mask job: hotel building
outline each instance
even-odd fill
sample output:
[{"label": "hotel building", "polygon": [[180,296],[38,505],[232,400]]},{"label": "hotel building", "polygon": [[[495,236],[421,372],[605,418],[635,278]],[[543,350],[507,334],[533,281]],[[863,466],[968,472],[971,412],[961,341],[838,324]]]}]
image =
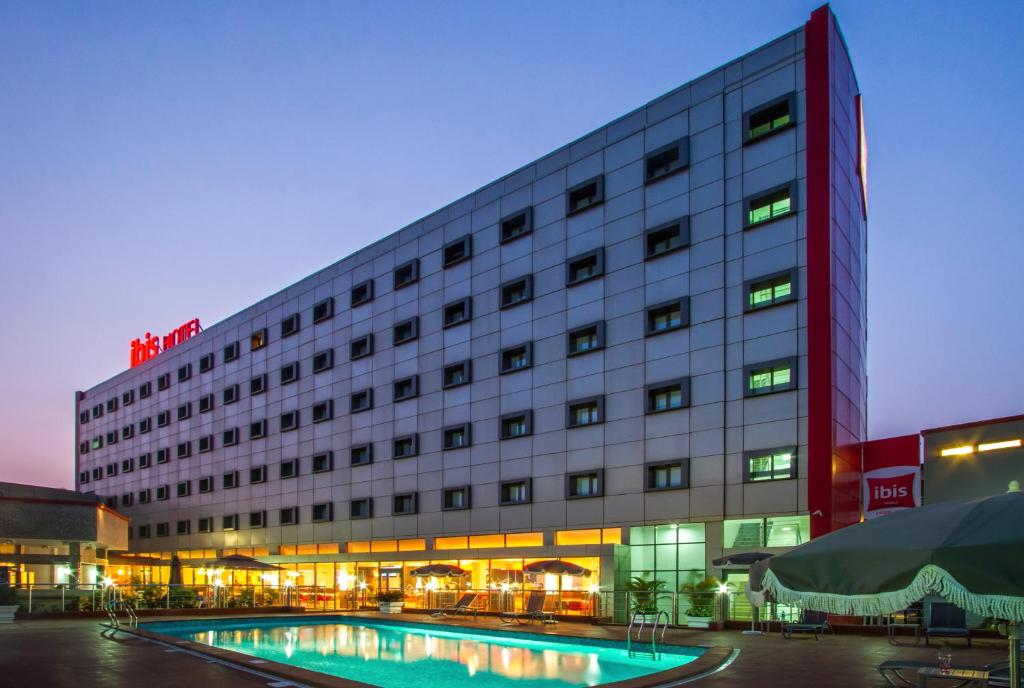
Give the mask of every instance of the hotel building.
[{"label": "hotel building", "polygon": [[[287,567],[299,585],[318,586],[335,605],[351,587],[420,589],[408,571],[427,562],[455,562],[471,573],[457,585],[476,588],[553,586],[576,591],[621,589],[632,576],[656,577],[670,590],[717,572],[710,561],[728,552],[789,547],[860,519],[860,444],[866,437],[866,178],[859,92],[847,50],[832,13],[823,6],[805,25],[615,120],[195,335],[187,325],[175,346],[76,396],[77,489],[95,493],[131,519],[129,550],[145,562],[123,574],[159,580],[173,552],[187,559],[241,552]],[[523,573],[524,564],[545,559],[570,559],[591,573],[562,580]],[[579,612],[584,608],[567,596],[560,611]]]}]

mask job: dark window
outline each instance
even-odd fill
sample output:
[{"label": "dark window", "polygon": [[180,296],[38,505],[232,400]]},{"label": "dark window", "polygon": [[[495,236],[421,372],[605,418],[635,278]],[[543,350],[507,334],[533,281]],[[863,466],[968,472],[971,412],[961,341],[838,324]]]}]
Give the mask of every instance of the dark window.
[{"label": "dark window", "polygon": [[226,531],[232,531],[238,529],[238,514],[233,514],[231,515],[224,515],[222,518],[222,529]]},{"label": "dark window", "polygon": [[138,429],[141,434],[145,434],[151,432],[152,422],[151,418],[144,418],[139,421]]},{"label": "dark window", "polygon": [[95,419],[101,417],[103,414],[103,404],[96,404],[92,409],[92,417]]},{"label": "dark window", "polygon": [[357,465],[364,465],[372,463],[373,459],[373,444],[361,444],[359,445],[353,445],[350,450],[350,464],[354,466]]},{"label": "dark window", "polygon": [[462,424],[443,428],[443,449],[450,450],[465,448],[471,446],[471,427],[469,423]]},{"label": "dark window", "polygon": [[168,463],[170,459],[170,452],[169,448],[162,448],[157,450],[156,457],[156,463],[161,464]]},{"label": "dark window", "polygon": [[135,429],[133,425],[129,425],[122,427],[121,434],[121,439],[131,439],[134,435]]},{"label": "dark window", "polygon": [[315,353],[312,360],[312,372],[316,374],[333,368],[334,362],[334,349],[328,349],[324,351]]},{"label": "dark window", "polygon": [[790,357],[746,366],[744,370],[745,387],[744,396],[749,397],[796,389],[797,385],[797,368],[798,362],[796,357]]},{"label": "dark window", "polygon": [[689,406],[689,378],[680,378],[679,379],[656,383],[647,387],[647,413],[655,413],[681,409]]},{"label": "dark window", "polygon": [[213,519],[210,517],[202,517],[197,520],[197,529],[199,533],[208,533],[212,532],[213,528]]},{"label": "dark window", "polygon": [[81,484],[85,484],[89,482],[89,471],[82,471],[79,476],[79,481]]},{"label": "dark window", "polygon": [[113,463],[106,466],[106,476],[110,477],[118,474],[118,463]]},{"label": "dark window", "polygon": [[151,453],[147,452],[148,453],[141,454],[138,458],[138,465],[140,469],[145,469],[150,467],[152,462],[152,457]]},{"label": "dark window", "polygon": [[687,136],[652,151],[645,156],[645,183],[650,183],[679,172],[687,168],[689,164],[689,146]]},{"label": "dark window", "polygon": [[373,334],[367,334],[350,341],[350,360],[356,360],[373,354]]},{"label": "dark window", "polygon": [[122,405],[125,406],[131,405],[134,401],[135,395],[135,390],[131,389],[122,393],[121,398]]},{"label": "dark window", "polygon": [[313,454],[311,462],[311,467],[312,473],[321,473],[328,472],[333,470],[333,451],[328,451],[323,453]]},{"label": "dark window", "polygon": [[605,325],[604,321],[599,321],[569,331],[567,335],[567,356],[575,356],[604,348],[604,333]]},{"label": "dark window", "polygon": [[116,430],[114,431],[107,432],[106,437],[106,441],[107,445],[117,444],[118,440],[118,434]]},{"label": "dark window", "polygon": [[366,411],[373,407],[373,390],[371,388],[352,393],[350,401],[350,412],[355,413]]},{"label": "dark window", "polygon": [[233,404],[238,401],[239,395],[239,387],[237,384],[233,384],[224,389],[222,395],[222,400],[225,405]]},{"label": "dark window", "polygon": [[249,434],[249,439],[259,439],[266,436],[266,420],[259,420],[254,422],[250,423]]},{"label": "dark window", "polygon": [[192,413],[192,406],[190,402],[178,406],[177,411],[177,418],[179,421],[187,419],[191,417]]},{"label": "dark window", "polygon": [[179,535],[185,535],[190,534],[191,530],[191,520],[179,520],[176,524],[176,533]]},{"label": "dark window", "polygon": [[408,515],[417,513],[418,505],[417,493],[409,493],[405,494],[397,494],[393,496],[393,515]]},{"label": "dark window", "polygon": [[264,393],[267,388],[267,375],[265,373],[253,377],[250,381],[250,395],[256,395]]},{"label": "dark window", "polygon": [[129,507],[133,505],[134,501],[134,493],[126,493],[121,496],[121,507]]},{"label": "dark window", "polygon": [[687,247],[690,243],[689,217],[685,216],[657,226],[645,231],[645,260],[651,260]]},{"label": "dark window", "polygon": [[232,471],[222,474],[222,488],[227,489],[232,489],[239,486],[239,475],[238,471]]},{"label": "dark window", "polygon": [[396,324],[393,329],[393,344],[396,346],[412,341],[418,338],[418,316],[413,317]]},{"label": "dark window", "polygon": [[443,267],[446,268],[453,266],[471,257],[472,253],[472,242],[471,235],[467,235],[446,244],[443,248]]},{"label": "dark window", "polygon": [[191,443],[187,441],[178,444],[176,450],[176,455],[178,459],[182,459],[190,457],[192,452]]},{"label": "dark window", "polygon": [[156,523],[156,537],[169,537],[169,522]]},{"label": "dark window", "polygon": [[566,192],[566,215],[570,216],[603,203],[604,197],[604,181],[603,176],[598,176],[569,188]]},{"label": "dark window", "polygon": [[192,366],[190,362],[178,368],[177,374],[177,378],[178,382],[182,382],[186,381],[190,379],[192,375]]},{"label": "dark window", "polygon": [[795,180],[788,183],[748,197],[744,200],[744,227],[748,228],[760,225],[770,221],[794,214],[796,210],[796,204],[797,182]]},{"label": "dark window", "polygon": [[296,477],[299,475],[299,463],[298,459],[291,459],[280,463],[280,472],[279,477],[282,479],[288,479]]},{"label": "dark window", "polygon": [[266,466],[260,466],[256,467],[250,468],[249,475],[249,484],[258,484],[266,482],[267,478],[267,470]]},{"label": "dark window", "polygon": [[211,411],[214,406],[214,396],[212,393],[200,397],[198,404],[198,409],[200,413],[206,413]]},{"label": "dark window", "polygon": [[147,382],[140,385],[139,390],[139,395],[140,399],[144,399],[150,397],[152,392],[152,383]]},{"label": "dark window", "polygon": [[500,418],[500,438],[504,440],[527,436],[532,434],[532,410],[526,410],[504,415]]},{"label": "dark window", "polygon": [[646,310],[646,335],[651,336],[687,327],[689,323],[689,300],[687,296],[683,298],[650,306]]},{"label": "dark window", "polygon": [[470,509],[471,504],[470,496],[471,490],[470,486],[461,486],[463,487],[447,488],[443,492],[442,510],[447,511]]},{"label": "dark window", "polygon": [[503,350],[500,355],[500,373],[505,374],[527,369],[531,367],[532,363],[532,342],[527,342],[522,344],[507,348]]},{"label": "dark window", "polygon": [[396,291],[417,282],[419,278],[419,261],[415,258],[396,267],[393,272],[393,286]]},{"label": "dark window", "polygon": [[759,482],[789,479],[797,477],[797,458],[796,447],[786,447],[751,451],[744,454],[743,475],[744,482]]},{"label": "dark window", "polygon": [[150,489],[142,489],[137,494],[138,501],[140,504],[149,503],[151,502],[151,494],[152,494]]},{"label": "dark window", "polygon": [[531,274],[503,283],[500,288],[500,308],[504,309],[528,302],[532,299],[532,292],[533,278]]},{"label": "dark window", "polygon": [[603,471],[599,470],[592,470],[590,471],[571,473],[566,476],[566,480],[565,495],[567,499],[576,499],[602,496],[603,490]]},{"label": "dark window", "polygon": [[797,296],[797,284],[798,272],[796,268],[795,268],[745,282],[744,288],[745,298],[745,311],[753,311],[794,301]]},{"label": "dark window", "polygon": [[156,501],[167,501],[170,497],[170,493],[168,485],[164,485],[156,487]]},{"label": "dark window", "polygon": [[604,249],[600,248],[574,257],[566,261],[566,286],[572,286],[603,275],[604,259]]},{"label": "dark window", "polygon": [[215,362],[215,358],[213,353],[210,353],[203,356],[199,359],[199,372],[202,374],[210,371],[214,368]]},{"label": "dark window", "polygon": [[451,364],[445,366],[443,370],[442,388],[447,389],[467,384],[471,381],[471,360],[467,360]]},{"label": "dark window", "polygon": [[351,300],[351,306],[355,307],[372,301],[374,297],[374,281],[370,279],[353,286],[350,294]]},{"label": "dark window", "polygon": [[281,323],[281,337],[284,338],[291,336],[299,332],[300,328],[300,317],[299,313],[295,313],[283,319]]},{"label": "dark window", "polygon": [[135,466],[135,461],[133,458],[130,458],[122,460],[121,465],[121,473],[129,473],[133,471]]},{"label": "dark window", "polygon": [[[162,391],[168,389],[171,381],[169,373],[164,373],[157,378],[157,387],[158,391]],[[95,412],[94,415],[95,418]]]},{"label": "dark window", "polygon": [[79,444],[79,454],[88,454],[90,445],[88,441],[86,441]]},{"label": "dark window", "polygon": [[680,459],[673,461],[650,464],[646,465],[646,491],[652,491],[687,488],[689,484],[689,459]]},{"label": "dark window", "polygon": [[265,528],[267,524],[266,511],[257,511],[255,512],[250,512],[248,518],[249,528],[257,529],[260,528]]},{"label": "dark window", "polygon": [[353,499],[350,503],[350,519],[366,519],[372,517],[372,498],[363,498],[359,499]]},{"label": "dark window", "polygon": [[500,505],[509,505],[530,503],[532,498],[530,479],[501,482],[499,489],[499,495]]},{"label": "dark window", "polygon": [[470,320],[472,316],[472,299],[468,297],[445,305],[443,311],[443,327],[446,328],[461,324]]},{"label": "dark window", "polygon": [[527,207],[500,219],[500,243],[506,243],[531,233],[533,229],[533,216],[532,207]]},{"label": "dark window", "polygon": [[211,493],[214,489],[214,482],[212,477],[206,476],[208,477],[203,477],[198,480],[198,493]]},{"label": "dark window", "polygon": [[214,439],[212,434],[198,438],[198,449],[199,453],[206,453],[211,452],[214,448]]},{"label": "dark window", "polygon": [[744,113],[743,118],[743,143],[747,144],[784,130],[794,126],[796,121],[796,96],[794,92],[760,105]]},{"label": "dark window", "polygon": [[268,341],[267,328],[262,328],[252,333],[250,337],[250,350],[253,351],[261,349],[267,345]]},{"label": "dark window", "polygon": [[313,308],[312,319],[314,324],[325,321],[333,317],[334,313],[334,301],[333,297],[328,297],[314,304]]},{"label": "dark window", "polygon": [[317,504],[313,504],[311,510],[311,522],[328,522],[333,520],[333,503],[321,503]]},{"label": "dark window", "polygon": [[333,400],[328,399],[314,405],[312,411],[312,423],[321,423],[333,419],[333,413],[334,409],[333,404]]},{"label": "dark window", "polygon": [[602,423],[604,419],[604,415],[603,411],[604,399],[602,396],[585,399],[577,400],[569,402],[566,406],[567,411],[566,426],[572,428]]},{"label": "dark window", "polygon": [[93,481],[102,479],[103,475],[103,471],[102,468],[97,467],[92,470],[92,477]]},{"label": "dark window", "polygon": [[415,375],[394,381],[393,386],[393,401],[396,402],[415,398],[418,394],[418,376]]},{"label": "dark window", "polygon": [[79,415],[80,423],[83,424],[87,423],[90,419],[88,411],[82,411]]},{"label": "dark window", "polygon": [[224,347],[223,352],[223,359],[225,363],[233,361],[239,358],[240,354],[240,346],[238,341],[231,343]]},{"label": "dark window", "polygon": [[393,440],[393,459],[400,459],[413,457],[418,454],[418,434],[405,435],[407,436],[398,437]]},{"label": "dark window", "polygon": [[300,369],[298,362],[293,362],[283,366],[280,370],[280,385],[288,384],[297,381],[299,377]]},{"label": "dark window", "polygon": [[140,525],[138,528],[138,538],[151,538],[151,528],[148,524],[146,525]]},{"label": "dark window", "polygon": [[279,420],[281,432],[293,431],[299,427],[300,423],[299,411],[293,410],[280,415]]}]

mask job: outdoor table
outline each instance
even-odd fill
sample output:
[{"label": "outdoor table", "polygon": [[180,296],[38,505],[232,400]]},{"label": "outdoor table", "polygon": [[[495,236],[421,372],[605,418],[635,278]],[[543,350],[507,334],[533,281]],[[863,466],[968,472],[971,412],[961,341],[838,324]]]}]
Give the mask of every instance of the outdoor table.
[{"label": "outdoor table", "polygon": [[888,640],[890,644],[896,644],[895,629],[898,628],[913,628],[915,640],[915,644],[919,644],[921,627],[921,623],[895,623],[895,614],[893,614],[888,616],[887,631]]},{"label": "outdoor table", "polygon": [[917,682],[918,688],[926,688],[928,684],[929,679],[952,680],[960,682],[972,682],[979,686],[988,686],[989,671],[985,671],[961,669],[951,669],[943,672],[937,667],[928,667],[918,670],[917,675]]}]

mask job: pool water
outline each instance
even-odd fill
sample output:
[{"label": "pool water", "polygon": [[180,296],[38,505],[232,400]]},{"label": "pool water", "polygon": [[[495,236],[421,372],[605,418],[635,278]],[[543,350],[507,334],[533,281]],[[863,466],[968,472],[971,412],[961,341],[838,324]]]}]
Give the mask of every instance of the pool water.
[{"label": "pool water", "polygon": [[637,677],[683,665],[699,657],[705,650],[695,647],[661,646],[658,660],[647,656],[629,657],[624,643],[602,640],[584,640],[576,638],[534,639],[521,632],[442,628],[427,624],[368,621],[354,618],[330,617],[313,620],[305,619],[183,622],[143,624],[148,630],[311,670],[387,688],[450,688],[467,683],[474,688],[532,687],[555,688],[593,686]]}]

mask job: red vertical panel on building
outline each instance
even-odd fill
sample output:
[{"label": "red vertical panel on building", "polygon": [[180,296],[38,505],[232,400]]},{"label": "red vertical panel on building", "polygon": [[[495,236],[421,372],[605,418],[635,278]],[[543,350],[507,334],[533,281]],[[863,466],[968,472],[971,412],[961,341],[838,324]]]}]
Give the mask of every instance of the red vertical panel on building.
[{"label": "red vertical panel on building", "polygon": [[833,425],[830,248],[831,196],[830,163],[830,35],[831,13],[826,5],[813,12],[805,30],[807,153],[807,217],[808,370],[808,505],[812,538],[830,532],[832,525],[832,431]]}]

